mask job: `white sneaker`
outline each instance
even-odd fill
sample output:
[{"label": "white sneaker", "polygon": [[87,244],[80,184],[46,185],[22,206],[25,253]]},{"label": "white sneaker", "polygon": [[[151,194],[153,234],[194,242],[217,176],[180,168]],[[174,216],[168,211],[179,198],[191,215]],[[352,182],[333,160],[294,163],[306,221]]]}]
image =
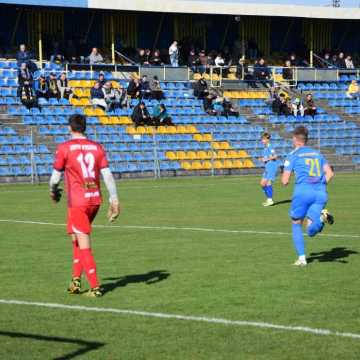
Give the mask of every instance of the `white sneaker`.
[{"label": "white sneaker", "polygon": [[306,260],[298,259],[293,263],[294,266],[305,267],[307,265],[307,261]]},{"label": "white sneaker", "polygon": [[267,199],[262,205],[265,207],[271,206],[274,205],[274,201],[271,199]]}]

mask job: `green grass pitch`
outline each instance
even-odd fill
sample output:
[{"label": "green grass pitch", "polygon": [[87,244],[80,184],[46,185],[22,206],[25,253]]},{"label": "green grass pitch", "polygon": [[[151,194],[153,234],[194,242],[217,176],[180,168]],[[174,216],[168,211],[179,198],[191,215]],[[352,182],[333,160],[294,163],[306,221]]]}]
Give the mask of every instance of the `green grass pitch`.
[{"label": "green grass pitch", "polygon": [[[270,323],[281,325],[328,329],[335,332],[360,334],[360,279],[359,174],[338,174],[329,188],[329,208],[336,217],[336,225],[326,228],[321,236],[306,240],[308,257],[313,260],[307,268],[295,268],[291,266],[296,257],[292,246],[290,221],[288,215],[289,202],[269,208],[262,208],[263,195],[258,185],[259,177],[216,177],[120,181],[118,186],[124,212],[114,226],[94,228],[93,241],[99,274],[107,291],[103,298],[93,299],[83,296],[66,294],[71,265],[71,247],[63,226],[24,223],[0,222],[0,259],[1,299],[107,308]],[[102,360],[127,359],[182,359],[277,359],[360,359],[360,339],[333,335],[325,336],[308,332],[141,316],[132,314],[99,313],[72,309],[0,304],[0,359],[98,359]],[[61,224],[65,222],[65,200],[56,206],[49,202],[47,185],[0,185],[0,220],[6,219]],[[290,199],[292,187],[282,188],[278,181],[275,187],[275,201]],[[105,205],[94,223],[106,226]],[[200,231],[204,229],[241,230],[232,232]]]}]

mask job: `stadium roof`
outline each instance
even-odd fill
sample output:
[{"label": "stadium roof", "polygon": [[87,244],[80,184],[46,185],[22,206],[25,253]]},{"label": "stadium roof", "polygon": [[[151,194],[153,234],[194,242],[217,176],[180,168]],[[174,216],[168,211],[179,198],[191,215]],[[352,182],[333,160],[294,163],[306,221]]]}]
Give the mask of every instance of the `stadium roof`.
[{"label": "stadium roof", "polygon": [[274,0],[274,3],[269,3],[269,0],[259,0],[259,2],[248,0],[131,0],[47,0],[0,0],[0,3],[30,5],[71,7],[77,7],[118,10],[143,11],[173,13],[210,14],[239,15],[273,16],[313,18],[336,19],[360,19],[360,8],[342,7],[338,8],[322,6],[312,6],[285,4],[276,4],[282,0]]}]

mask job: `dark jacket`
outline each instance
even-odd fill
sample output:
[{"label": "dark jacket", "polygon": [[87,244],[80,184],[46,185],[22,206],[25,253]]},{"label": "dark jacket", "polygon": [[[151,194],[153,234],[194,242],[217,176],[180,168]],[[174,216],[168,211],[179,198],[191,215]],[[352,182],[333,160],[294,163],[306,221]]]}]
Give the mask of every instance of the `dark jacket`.
[{"label": "dark jacket", "polygon": [[145,117],[145,118],[149,118],[150,116],[148,111],[146,107],[143,108],[145,109],[141,109],[139,104],[135,106],[133,112],[131,116],[132,120],[136,123],[138,123],[144,120],[144,115]]},{"label": "dark jacket", "polygon": [[103,93],[102,88],[99,88],[97,89],[93,87],[90,92],[91,98],[92,99],[104,99],[104,91]]},{"label": "dark jacket", "polygon": [[136,84],[134,80],[131,80],[128,85],[127,92],[131,97],[135,96],[137,92],[141,90],[141,86],[140,84]]},{"label": "dark jacket", "polygon": [[19,67],[22,63],[27,63],[31,60],[32,56],[33,55],[29,52],[27,51],[21,52],[23,51],[18,51],[16,55],[17,63]]},{"label": "dark jacket", "polygon": [[265,80],[270,77],[270,70],[265,63],[264,65],[257,64],[254,67],[254,75],[257,80]]},{"label": "dark jacket", "polygon": [[195,54],[193,55],[190,54],[188,57],[188,66],[190,67],[197,66],[201,63],[200,62],[198,55]]},{"label": "dark jacket", "polygon": [[161,60],[160,56],[155,56],[155,55],[151,57],[150,61],[151,65],[158,66],[162,64],[162,60]]},{"label": "dark jacket", "polygon": [[25,84],[23,83],[27,83],[31,85],[32,85],[33,81],[33,77],[29,69],[27,69],[24,71],[20,69],[19,68],[18,75],[18,80],[19,86],[21,86]]}]

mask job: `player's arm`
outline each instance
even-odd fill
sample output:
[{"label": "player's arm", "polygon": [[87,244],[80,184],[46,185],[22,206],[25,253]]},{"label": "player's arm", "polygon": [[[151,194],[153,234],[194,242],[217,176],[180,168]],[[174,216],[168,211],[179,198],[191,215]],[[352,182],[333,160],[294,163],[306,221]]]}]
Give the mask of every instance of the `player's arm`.
[{"label": "player's arm", "polygon": [[291,171],[284,171],[282,175],[281,181],[282,183],[282,185],[287,186],[289,184],[291,176]]},{"label": "player's arm", "polygon": [[103,178],[106,187],[109,194],[109,199],[110,205],[108,213],[108,218],[110,222],[113,222],[119,215],[121,210],[120,209],[120,205],[117,192],[116,184],[113,175],[111,171],[108,167],[101,169],[101,174]]},{"label": "player's arm", "polygon": [[50,196],[52,200],[56,203],[60,201],[62,194],[62,190],[59,186],[61,179],[61,175],[63,174],[59,171],[55,169],[53,169],[52,175],[51,175],[49,183],[50,187]]},{"label": "player's arm", "polygon": [[291,176],[293,169],[293,167],[294,159],[290,156],[285,160],[284,165],[284,170],[282,175],[281,182],[283,186],[287,186],[289,184]]},{"label": "player's arm", "polygon": [[334,173],[332,169],[328,163],[326,163],[325,165],[324,163],[323,170],[325,174],[326,182],[328,184],[334,176]]}]

